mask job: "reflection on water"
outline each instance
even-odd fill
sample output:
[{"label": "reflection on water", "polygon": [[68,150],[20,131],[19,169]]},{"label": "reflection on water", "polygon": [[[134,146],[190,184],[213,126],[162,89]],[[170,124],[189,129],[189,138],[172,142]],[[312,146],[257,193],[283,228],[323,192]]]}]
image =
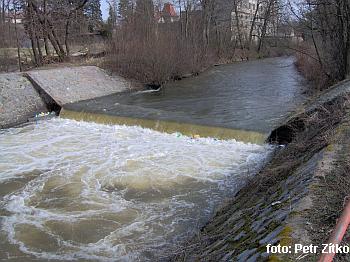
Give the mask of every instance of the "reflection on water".
[{"label": "reflection on water", "polygon": [[270,147],[242,143],[234,140],[224,141],[207,138],[192,139],[178,134],[165,134],[138,127],[110,126],[59,119],[52,119],[23,127],[0,132],[0,202],[1,229],[0,234],[0,259],[11,258],[15,261],[30,261],[35,259],[86,260],[149,260],[160,259],[166,250],[174,247],[197,229],[212,213],[215,207],[234,192],[240,185],[243,177],[253,173],[267,156]]}]

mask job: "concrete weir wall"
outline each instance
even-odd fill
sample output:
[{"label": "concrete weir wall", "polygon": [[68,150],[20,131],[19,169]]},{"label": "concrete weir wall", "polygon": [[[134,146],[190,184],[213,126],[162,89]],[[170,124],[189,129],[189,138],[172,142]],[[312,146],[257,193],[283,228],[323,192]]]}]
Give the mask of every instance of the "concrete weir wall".
[{"label": "concrete weir wall", "polygon": [[115,93],[126,91],[135,87],[136,84],[129,81],[121,77],[108,75],[104,70],[94,66],[83,66],[79,67],[70,67],[30,71],[23,74],[19,73],[4,74],[0,74],[0,129],[12,127],[26,122],[40,112],[55,111],[59,108],[67,104],[108,95]]},{"label": "concrete weir wall", "polygon": [[131,82],[121,77],[113,77],[107,74],[106,72],[99,68],[94,66],[83,66],[79,67],[69,67],[46,70],[39,70],[26,73],[27,78],[35,85],[46,92],[52,99],[61,106],[67,104],[109,95],[115,93],[126,91],[132,87]]},{"label": "concrete weir wall", "polygon": [[36,113],[42,112],[47,110],[46,105],[39,95],[33,87],[29,80],[24,77],[20,74],[16,73],[12,73],[8,74],[1,74],[0,77],[0,129],[11,127],[25,122],[30,118],[34,117]]}]

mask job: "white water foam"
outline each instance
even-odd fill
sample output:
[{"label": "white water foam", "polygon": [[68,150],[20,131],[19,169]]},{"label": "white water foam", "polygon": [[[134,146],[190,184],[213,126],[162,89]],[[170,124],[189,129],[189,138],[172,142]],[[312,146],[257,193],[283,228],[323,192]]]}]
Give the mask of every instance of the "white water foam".
[{"label": "white water foam", "polygon": [[0,209],[6,210],[6,215],[2,216],[2,231],[5,235],[9,244],[14,245],[22,252],[42,259],[127,261],[159,259],[164,251],[172,248],[196,231],[199,226],[209,218],[217,205],[233,194],[249,174],[254,173],[270,151],[270,147],[242,143],[234,140],[224,141],[203,138],[194,139],[176,134],[165,134],[138,127],[112,126],[66,120],[58,118],[41,122],[20,128],[6,130],[0,132],[0,185],[36,173],[38,173],[22,187],[1,198]]}]

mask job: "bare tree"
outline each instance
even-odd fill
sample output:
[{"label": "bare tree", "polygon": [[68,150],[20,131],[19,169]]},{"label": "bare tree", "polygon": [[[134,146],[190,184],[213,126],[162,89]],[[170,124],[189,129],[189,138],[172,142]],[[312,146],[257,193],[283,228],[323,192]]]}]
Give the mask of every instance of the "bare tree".
[{"label": "bare tree", "polygon": [[253,19],[250,27],[248,42],[248,49],[250,49],[253,37],[254,28],[256,27],[256,21],[258,17],[259,11],[259,9],[261,5],[261,0],[257,0],[256,6],[255,7]]},{"label": "bare tree", "polygon": [[203,39],[206,47],[208,47],[210,43],[210,32],[211,28],[212,20],[213,15],[215,6],[215,0],[201,0],[200,2],[202,7],[203,13]]},{"label": "bare tree", "polygon": [[17,1],[13,1],[13,5],[14,19],[14,23],[16,39],[17,52],[18,66],[20,71],[22,71],[21,53],[20,48],[19,38],[17,24],[17,13],[19,9],[20,11],[20,6],[18,2]]},{"label": "bare tree", "polygon": [[[294,49],[299,53],[298,65],[307,77],[315,81],[318,88],[324,88],[333,83],[344,79],[350,72],[350,2],[347,0],[305,0],[298,6],[298,10],[295,10],[295,5],[289,4],[290,10],[303,34],[305,41],[304,45]],[[319,68],[317,72],[313,68]]]}]

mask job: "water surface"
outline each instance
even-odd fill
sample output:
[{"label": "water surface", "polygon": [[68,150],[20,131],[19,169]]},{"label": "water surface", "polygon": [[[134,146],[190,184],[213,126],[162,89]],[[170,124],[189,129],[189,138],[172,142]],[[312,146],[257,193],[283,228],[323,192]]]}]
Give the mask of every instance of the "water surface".
[{"label": "water surface", "polygon": [[87,112],[133,118],[172,121],[176,122],[254,131],[267,134],[280,123],[303,102],[305,98],[302,94],[304,86],[304,80],[295,69],[293,57],[280,57],[219,66],[205,72],[197,77],[190,78],[168,84],[161,92],[140,92],[122,95],[118,94],[110,96],[81,102],[66,106],[70,111]]},{"label": "water surface", "polygon": [[173,248],[195,232],[212,214],[214,208],[237,189],[248,175],[254,173],[265,158],[269,151],[269,147],[243,143],[234,140],[224,141],[200,138],[194,139],[176,134],[165,134],[139,127],[111,126],[60,119],[58,118],[19,128],[0,131],[0,150],[2,154],[0,161],[0,213],[1,217],[0,246],[0,259],[14,258],[15,261],[29,261],[35,258],[39,259],[129,261],[152,261],[161,259],[169,248]]}]

